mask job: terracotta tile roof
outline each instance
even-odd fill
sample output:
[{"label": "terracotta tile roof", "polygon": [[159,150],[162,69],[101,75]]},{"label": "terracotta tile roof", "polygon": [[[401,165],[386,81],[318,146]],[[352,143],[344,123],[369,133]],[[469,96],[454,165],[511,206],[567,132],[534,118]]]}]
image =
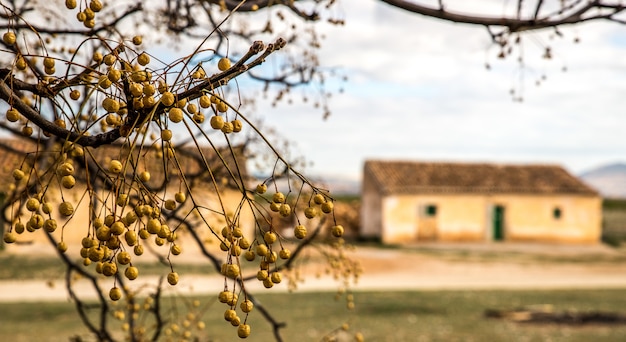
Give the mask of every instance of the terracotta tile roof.
[{"label": "terracotta tile roof", "polygon": [[[219,159],[212,147],[202,147],[201,152],[204,156],[218,184],[236,187],[230,174],[224,164],[228,165],[235,178],[239,182],[239,174],[247,182],[246,158],[243,145],[233,147],[236,157],[235,159],[228,148],[219,148],[224,162]],[[18,139],[6,138],[0,140],[0,192],[5,192],[13,182],[12,173],[15,168],[20,166],[28,152],[37,151],[35,142],[25,139]],[[189,146],[176,148],[178,162],[186,175],[199,174],[201,183],[211,182],[209,174],[201,159],[197,148]],[[140,159],[137,167],[138,171],[149,170],[152,178],[148,184],[152,186],[159,186],[165,178],[163,157],[158,156],[154,149],[146,148],[141,153],[144,158]],[[95,149],[90,149],[98,163],[105,167],[110,159],[125,159],[128,155],[128,149],[117,145],[106,145]],[[173,161],[170,161],[168,171],[171,180],[178,172]],[[135,150],[133,154],[136,157],[139,151]]]},{"label": "terracotta tile roof", "polygon": [[379,188],[382,194],[445,193],[509,193],[574,194],[597,195],[598,193],[558,165],[508,165],[477,163],[444,163],[401,161],[366,161],[364,168],[365,178],[373,179],[375,187]]}]

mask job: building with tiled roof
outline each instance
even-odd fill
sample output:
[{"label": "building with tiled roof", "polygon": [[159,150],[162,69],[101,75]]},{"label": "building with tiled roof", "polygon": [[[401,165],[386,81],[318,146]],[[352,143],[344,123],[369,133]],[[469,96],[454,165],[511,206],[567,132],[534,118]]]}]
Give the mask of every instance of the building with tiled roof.
[{"label": "building with tiled roof", "polygon": [[558,165],[507,165],[476,163],[442,163],[399,161],[366,161],[364,168],[362,194],[361,235],[366,238],[375,238],[387,243],[408,243],[422,241],[532,241],[582,243],[596,243],[600,241],[601,227],[601,199],[597,192]]}]

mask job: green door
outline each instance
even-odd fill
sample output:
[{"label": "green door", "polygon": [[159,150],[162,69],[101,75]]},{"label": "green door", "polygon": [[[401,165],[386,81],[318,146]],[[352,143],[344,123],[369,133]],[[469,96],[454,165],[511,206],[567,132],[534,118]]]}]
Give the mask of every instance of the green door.
[{"label": "green door", "polygon": [[493,239],[496,241],[500,241],[504,240],[504,206],[495,206],[493,212]]}]

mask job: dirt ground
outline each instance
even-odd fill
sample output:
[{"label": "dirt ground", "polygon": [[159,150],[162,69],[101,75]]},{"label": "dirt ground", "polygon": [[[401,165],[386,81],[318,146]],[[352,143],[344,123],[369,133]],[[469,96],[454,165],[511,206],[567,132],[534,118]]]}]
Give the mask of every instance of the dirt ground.
[{"label": "dirt ground", "polygon": [[[360,262],[363,272],[356,285],[350,287],[355,291],[475,289],[527,289],[626,288],[626,249],[615,249],[604,245],[581,246],[528,244],[424,244],[400,248],[360,247],[347,255]],[[0,281],[0,301],[68,300],[65,291],[58,291],[65,285],[61,282],[49,284],[44,279],[23,281]],[[214,293],[216,288],[223,286],[223,278],[216,276],[181,274],[181,282],[172,291],[195,294]],[[298,285],[299,291],[335,291],[342,284],[329,276],[316,276],[320,271],[320,266],[314,266],[304,271],[306,280]],[[94,296],[87,282],[79,281],[76,288],[80,296]],[[131,283],[136,288],[157,280],[157,276],[144,276]],[[258,291],[265,291],[258,282],[251,282],[249,287]],[[287,290],[286,281],[273,290]],[[188,260],[197,260],[191,252],[186,253]]]}]

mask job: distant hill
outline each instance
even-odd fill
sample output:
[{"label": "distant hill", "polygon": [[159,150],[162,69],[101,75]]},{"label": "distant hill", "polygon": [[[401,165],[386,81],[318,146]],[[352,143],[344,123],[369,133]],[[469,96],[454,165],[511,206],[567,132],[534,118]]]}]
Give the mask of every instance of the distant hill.
[{"label": "distant hill", "polygon": [[599,167],[595,169],[585,172],[578,177],[584,181],[584,182],[600,192],[603,197],[612,198],[626,198],[626,163],[616,163]]}]

